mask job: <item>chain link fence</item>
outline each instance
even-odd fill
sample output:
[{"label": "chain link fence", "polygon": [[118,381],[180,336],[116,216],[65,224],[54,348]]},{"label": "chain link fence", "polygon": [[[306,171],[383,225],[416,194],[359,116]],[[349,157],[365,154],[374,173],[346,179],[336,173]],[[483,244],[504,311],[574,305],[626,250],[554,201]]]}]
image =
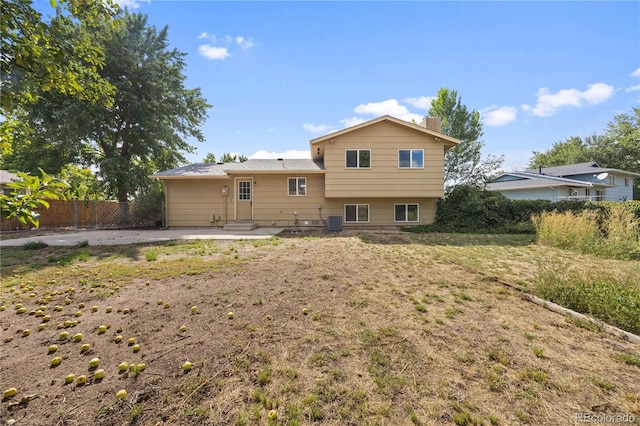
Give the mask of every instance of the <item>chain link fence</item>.
[{"label": "chain link fence", "polygon": [[[51,200],[49,209],[39,209],[40,217],[40,228],[109,229],[159,228],[164,226],[164,205],[151,205],[147,203],[104,201],[66,200],[68,201]],[[0,227],[2,231],[25,229],[32,227],[23,225],[15,218],[1,220]]]}]

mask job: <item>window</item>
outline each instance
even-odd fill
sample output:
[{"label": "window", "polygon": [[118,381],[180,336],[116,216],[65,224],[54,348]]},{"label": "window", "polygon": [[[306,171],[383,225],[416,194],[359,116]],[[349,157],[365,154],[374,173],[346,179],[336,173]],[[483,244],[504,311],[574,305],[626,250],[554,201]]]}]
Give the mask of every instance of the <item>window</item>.
[{"label": "window", "polygon": [[609,178],[609,180],[611,185],[615,185],[616,184],[615,180],[615,176],[610,175]]},{"label": "window", "polygon": [[288,178],[288,196],[306,196],[306,178],[302,177],[296,178]]},{"label": "window", "polygon": [[419,222],[418,204],[395,204],[395,216],[394,220],[397,222]]},{"label": "window", "polygon": [[369,205],[345,205],[345,222],[369,222]]},{"label": "window", "polygon": [[591,200],[591,197],[590,188],[586,188],[585,191],[585,196],[587,200]]},{"label": "window", "polygon": [[628,178],[624,178],[624,186],[627,187],[628,187],[630,183],[630,179]]},{"label": "window", "polygon": [[398,150],[398,168],[424,168],[424,150],[420,149],[409,149],[405,150]]},{"label": "window", "polygon": [[251,181],[238,181],[238,200],[251,200]]},{"label": "window", "polygon": [[345,160],[346,168],[371,168],[371,150],[367,149],[361,150],[345,150]]}]

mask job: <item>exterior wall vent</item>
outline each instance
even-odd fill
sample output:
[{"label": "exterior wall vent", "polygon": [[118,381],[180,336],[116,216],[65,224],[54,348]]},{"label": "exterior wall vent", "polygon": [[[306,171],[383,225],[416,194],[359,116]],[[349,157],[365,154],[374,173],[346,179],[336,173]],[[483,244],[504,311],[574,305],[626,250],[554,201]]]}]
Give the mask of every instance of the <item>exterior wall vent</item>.
[{"label": "exterior wall vent", "polygon": [[331,232],[340,232],[343,230],[342,221],[343,217],[341,216],[328,216],[327,226],[327,230]]}]

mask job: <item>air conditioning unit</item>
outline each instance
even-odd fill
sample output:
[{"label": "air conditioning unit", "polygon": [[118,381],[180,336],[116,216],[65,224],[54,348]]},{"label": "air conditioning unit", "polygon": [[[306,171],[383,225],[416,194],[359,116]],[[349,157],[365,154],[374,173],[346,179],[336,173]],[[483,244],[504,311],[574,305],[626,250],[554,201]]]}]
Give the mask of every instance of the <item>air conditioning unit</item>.
[{"label": "air conditioning unit", "polygon": [[343,217],[341,216],[328,216],[327,226],[327,230],[331,232],[340,232],[343,230],[342,221]]}]

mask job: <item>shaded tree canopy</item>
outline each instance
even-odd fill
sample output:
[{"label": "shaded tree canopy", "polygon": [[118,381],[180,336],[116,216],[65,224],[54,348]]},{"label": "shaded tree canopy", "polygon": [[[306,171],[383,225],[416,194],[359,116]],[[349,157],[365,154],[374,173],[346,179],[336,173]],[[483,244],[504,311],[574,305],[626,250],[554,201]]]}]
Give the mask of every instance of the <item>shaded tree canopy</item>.
[{"label": "shaded tree canopy", "polygon": [[170,169],[186,162],[183,153],[193,151],[188,139],[203,141],[204,137],[199,127],[206,118],[209,106],[198,88],[188,89],[184,87],[185,54],[169,47],[167,26],[160,30],[148,25],[146,15],[125,12],[118,16],[123,24],[111,27],[99,36],[100,46],[105,56],[104,67],[98,71],[101,77],[116,89],[111,104],[97,103],[58,93],[49,93],[25,109],[24,119],[33,128],[37,128],[39,135],[25,150],[33,152],[34,148],[48,146],[51,152],[63,161],[91,165],[97,167],[97,174],[105,193],[123,202],[149,185],[148,175],[160,170]]},{"label": "shaded tree canopy", "polygon": [[96,36],[116,23],[111,19],[118,11],[118,6],[109,0],[99,1],[63,0],[59,2],[51,0],[55,17],[47,19],[33,7],[32,0],[3,0],[0,4],[1,12],[0,31],[2,39],[2,55],[0,55],[1,81],[0,103],[3,119],[0,129],[2,153],[11,152],[14,137],[27,138],[19,118],[23,107],[37,102],[44,93],[60,93],[93,102],[111,103],[113,88],[98,72],[104,63],[104,55],[96,40]]}]

